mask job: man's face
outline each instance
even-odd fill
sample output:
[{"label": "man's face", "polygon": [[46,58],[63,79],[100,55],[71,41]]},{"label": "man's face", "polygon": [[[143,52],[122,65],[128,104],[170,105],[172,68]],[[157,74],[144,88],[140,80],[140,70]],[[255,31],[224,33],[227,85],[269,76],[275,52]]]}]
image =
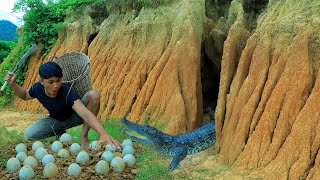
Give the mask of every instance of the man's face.
[{"label": "man's face", "polygon": [[47,79],[42,79],[41,77],[41,82],[44,86],[46,95],[52,98],[56,97],[58,93],[62,83],[62,78],[59,78],[54,76],[52,77],[51,77]]}]

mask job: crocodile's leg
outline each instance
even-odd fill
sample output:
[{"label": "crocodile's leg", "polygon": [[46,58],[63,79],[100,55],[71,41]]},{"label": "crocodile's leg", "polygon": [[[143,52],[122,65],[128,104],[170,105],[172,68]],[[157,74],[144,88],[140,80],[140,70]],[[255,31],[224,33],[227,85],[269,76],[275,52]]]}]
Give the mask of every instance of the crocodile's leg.
[{"label": "crocodile's leg", "polygon": [[176,147],[172,149],[172,154],[176,154],[173,157],[173,158],[169,166],[169,170],[172,171],[178,164],[179,166],[180,161],[182,161],[187,155],[187,150],[185,148],[181,147]]}]

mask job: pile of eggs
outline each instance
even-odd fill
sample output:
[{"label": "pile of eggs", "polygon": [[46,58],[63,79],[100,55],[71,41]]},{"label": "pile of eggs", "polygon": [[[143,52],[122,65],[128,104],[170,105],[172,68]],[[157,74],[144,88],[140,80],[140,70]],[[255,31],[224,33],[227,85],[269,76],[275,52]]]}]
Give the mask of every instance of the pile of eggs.
[{"label": "pile of eggs", "polygon": [[[32,144],[32,151],[34,152],[34,156],[28,155],[27,146],[23,143],[16,145],[15,149],[16,153],[16,157],[10,158],[7,162],[6,167],[9,172],[15,172],[19,171],[19,179],[31,179],[35,177],[35,173],[38,167],[42,165],[44,167],[43,170],[42,175],[47,178],[52,178],[57,176],[59,167],[55,163],[57,158],[61,158],[65,159],[72,155],[76,156],[75,162],[69,165],[66,173],[70,176],[79,176],[81,173],[81,166],[85,166],[89,162],[90,158],[88,152],[81,150],[81,146],[77,143],[72,143],[72,137],[66,133],[61,136],[59,140],[52,143],[50,147],[53,154],[49,154],[42,142],[37,141]],[[122,152],[120,157],[115,155],[117,148],[108,144],[105,147],[99,146],[98,150],[100,151],[103,150],[100,160],[96,163],[95,168],[96,174],[101,175],[107,175],[111,169],[117,173],[122,173],[125,169],[125,167],[135,167],[136,161],[134,154],[133,142],[129,139],[125,139],[122,143]],[[89,150],[94,151],[96,146],[97,141],[90,142]]]}]

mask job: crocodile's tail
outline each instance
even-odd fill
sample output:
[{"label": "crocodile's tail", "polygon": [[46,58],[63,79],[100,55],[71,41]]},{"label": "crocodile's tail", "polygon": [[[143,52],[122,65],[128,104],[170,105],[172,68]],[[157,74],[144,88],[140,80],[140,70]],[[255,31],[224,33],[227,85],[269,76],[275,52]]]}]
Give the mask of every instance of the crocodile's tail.
[{"label": "crocodile's tail", "polygon": [[208,107],[208,111],[210,116],[210,121],[214,121],[215,119],[215,117],[213,109],[210,107]]}]

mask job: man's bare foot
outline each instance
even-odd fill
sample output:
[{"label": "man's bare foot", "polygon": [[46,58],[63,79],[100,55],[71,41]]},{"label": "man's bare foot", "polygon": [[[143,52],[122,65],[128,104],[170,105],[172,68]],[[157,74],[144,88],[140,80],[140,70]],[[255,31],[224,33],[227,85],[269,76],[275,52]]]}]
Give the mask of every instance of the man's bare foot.
[{"label": "man's bare foot", "polygon": [[89,142],[87,137],[85,137],[81,136],[80,139],[81,143],[81,147],[83,150],[87,150],[89,147]]}]

